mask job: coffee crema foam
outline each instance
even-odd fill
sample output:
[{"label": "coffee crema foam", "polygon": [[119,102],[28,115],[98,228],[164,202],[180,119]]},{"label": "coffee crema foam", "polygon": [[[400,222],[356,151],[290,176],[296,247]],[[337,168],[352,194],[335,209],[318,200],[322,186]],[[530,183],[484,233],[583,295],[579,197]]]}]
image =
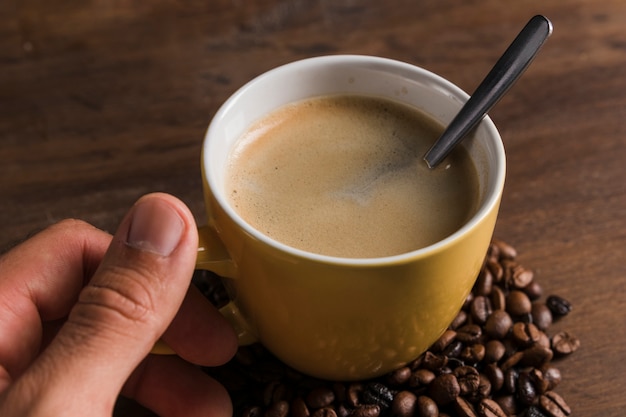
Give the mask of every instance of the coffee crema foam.
[{"label": "coffee crema foam", "polygon": [[289,246],[318,254],[350,258],[374,258],[402,254],[433,244],[458,230],[476,211],[478,196],[478,182],[475,168],[464,147],[457,147],[438,168],[430,170],[422,159],[424,154],[444,129],[441,125],[417,109],[383,98],[364,96],[338,95],[314,98],[282,107],[255,123],[236,143],[229,157],[225,186],[230,203],[242,218],[262,233]]}]

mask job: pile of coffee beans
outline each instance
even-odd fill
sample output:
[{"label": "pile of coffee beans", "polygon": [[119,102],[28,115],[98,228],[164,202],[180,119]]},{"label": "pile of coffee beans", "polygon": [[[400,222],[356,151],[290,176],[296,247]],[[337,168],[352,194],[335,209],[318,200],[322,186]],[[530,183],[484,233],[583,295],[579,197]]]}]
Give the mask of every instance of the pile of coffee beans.
[{"label": "pile of coffee beans", "polygon": [[[571,409],[555,389],[561,380],[561,372],[554,365],[553,359],[571,354],[580,346],[579,340],[567,331],[549,335],[548,330],[553,321],[570,313],[571,304],[556,294],[543,298],[542,289],[531,270],[524,267],[516,260],[516,250],[505,242],[493,240],[481,271],[462,309],[446,331],[425,353],[408,365],[376,379],[356,382],[325,381],[306,376],[286,366],[258,344],[239,348],[235,358],[223,366],[205,370],[228,388],[232,398],[236,417],[499,417],[511,416],[532,417],[561,417],[571,415]],[[197,272],[193,281],[213,303],[219,306],[227,302],[228,298],[218,278],[208,273]]]}]

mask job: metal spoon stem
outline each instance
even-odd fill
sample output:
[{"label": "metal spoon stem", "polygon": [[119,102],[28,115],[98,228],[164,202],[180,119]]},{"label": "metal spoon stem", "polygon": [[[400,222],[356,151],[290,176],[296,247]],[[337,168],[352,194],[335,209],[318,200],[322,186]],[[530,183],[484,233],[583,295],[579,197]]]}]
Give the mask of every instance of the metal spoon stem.
[{"label": "metal spoon stem", "polygon": [[425,155],[424,159],[430,168],[437,166],[451,151],[484,117],[487,113],[509,89],[527,68],[545,41],[552,32],[552,24],[546,17],[539,15],[533,17],[526,25],[507,49],[440,137]]}]

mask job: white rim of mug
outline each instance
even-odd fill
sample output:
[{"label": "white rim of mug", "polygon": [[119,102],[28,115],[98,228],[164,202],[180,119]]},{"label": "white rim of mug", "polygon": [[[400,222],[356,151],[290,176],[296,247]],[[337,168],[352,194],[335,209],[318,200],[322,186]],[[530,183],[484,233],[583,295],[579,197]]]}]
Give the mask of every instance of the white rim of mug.
[{"label": "white rim of mug", "polygon": [[[353,258],[330,256],[307,251],[290,246],[274,239],[259,231],[243,219],[230,205],[224,195],[222,184],[217,183],[210,169],[205,169],[206,179],[217,202],[229,217],[248,234],[265,243],[291,255],[323,263],[357,267],[381,266],[409,262],[442,250],[478,224],[499,202],[504,185],[506,166],[505,151],[500,134],[490,117],[486,115],[480,123],[494,143],[493,148],[497,154],[495,170],[495,180],[491,189],[486,190],[487,196],[474,215],[452,234],[430,245],[412,251],[390,256],[369,258]],[[465,102],[470,97],[467,93],[450,81],[419,66],[396,60],[382,57],[362,55],[329,55],[303,59],[279,66],[257,76],[242,86],[222,104],[212,119],[206,132],[202,148],[202,157],[205,168],[210,166],[209,138],[213,133],[222,118],[249,88],[264,78],[276,76],[285,71],[292,71],[315,64],[321,65],[338,61],[355,65],[379,64],[404,70],[424,77],[432,84],[449,93],[451,98],[457,98]]]}]

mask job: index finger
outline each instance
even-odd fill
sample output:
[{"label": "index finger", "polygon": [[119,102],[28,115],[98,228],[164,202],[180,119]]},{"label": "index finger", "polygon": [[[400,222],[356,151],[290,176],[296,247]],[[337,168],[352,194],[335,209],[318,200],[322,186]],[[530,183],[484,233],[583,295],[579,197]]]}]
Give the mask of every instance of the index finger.
[{"label": "index finger", "polygon": [[55,320],[65,317],[75,302],[78,294],[86,281],[90,278],[102,259],[111,240],[110,235],[84,222],[77,220],[64,220],[44,230],[0,257],[0,375],[7,374],[13,379],[20,375],[38,353],[40,349],[42,337],[42,322]]}]

